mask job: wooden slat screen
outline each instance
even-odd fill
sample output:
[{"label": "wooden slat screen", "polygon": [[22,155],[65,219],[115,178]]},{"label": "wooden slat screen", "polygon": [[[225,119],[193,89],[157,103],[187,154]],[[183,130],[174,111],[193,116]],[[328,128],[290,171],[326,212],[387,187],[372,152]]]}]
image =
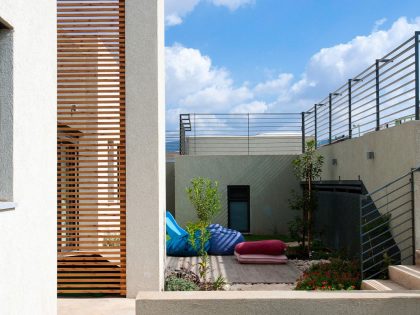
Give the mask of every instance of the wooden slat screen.
[{"label": "wooden slat screen", "polygon": [[58,152],[58,188],[57,228],[58,250],[58,294],[89,294],[93,293],[126,295],[126,194],[125,97],[125,0],[57,0],[58,42],[58,138],[57,142]]}]

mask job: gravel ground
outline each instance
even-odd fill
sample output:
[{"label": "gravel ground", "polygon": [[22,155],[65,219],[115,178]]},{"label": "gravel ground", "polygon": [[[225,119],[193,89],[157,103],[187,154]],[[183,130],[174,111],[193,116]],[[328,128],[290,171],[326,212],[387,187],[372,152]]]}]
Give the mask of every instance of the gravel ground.
[{"label": "gravel ground", "polygon": [[289,263],[293,264],[298,269],[302,272],[306,271],[308,268],[314,264],[321,263],[329,263],[329,260],[304,260],[292,259],[294,260],[289,260]]}]

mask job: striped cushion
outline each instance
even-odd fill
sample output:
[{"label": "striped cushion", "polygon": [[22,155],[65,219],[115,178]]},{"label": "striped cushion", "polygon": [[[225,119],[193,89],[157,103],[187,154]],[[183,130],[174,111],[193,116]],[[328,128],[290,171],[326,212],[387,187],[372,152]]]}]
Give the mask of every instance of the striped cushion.
[{"label": "striped cushion", "polygon": [[239,254],[235,251],[235,256],[239,263],[244,264],[285,264],[289,261],[288,260],[287,256],[283,255],[269,255],[251,254],[247,254],[243,255]]}]

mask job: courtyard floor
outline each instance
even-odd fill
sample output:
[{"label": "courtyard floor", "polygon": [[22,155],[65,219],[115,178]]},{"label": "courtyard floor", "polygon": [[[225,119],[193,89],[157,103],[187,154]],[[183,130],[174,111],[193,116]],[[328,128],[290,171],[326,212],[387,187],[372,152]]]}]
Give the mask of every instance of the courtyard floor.
[{"label": "courtyard floor", "polygon": [[[261,287],[265,290],[278,290],[280,286],[273,286],[273,284],[293,284],[301,273],[294,263],[290,262],[283,265],[266,265],[244,264],[239,264],[234,256],[210,256],[210,280],[214,280],[219,276],[224,277],[226,281],[232,289],[240,287],[244,288],[244,285],[253,284],[259,284],[254,288]],[[167,257],[167,270],[173,270],[183,268],[189,269],[197,273],[197,267],[198,257]],[[281,286],[283,288],[292,289],[288,286]],[[264,284],[272,284],[264,288]]]},{"label": "courtyard floor", "polygon": [[58,315],[135,315],[135,299],[119,298],[79,298],[75,299],[71,298],[58,298]]},{"label": "courtyard floor", "polygon": [[[301,273],[299,269],[293,261],[289,261],[289,263],[284,265],[253,265],[239,264],[236,260],[234,256],[210,256],[211,279],[215,279],[220,275],[224,277],[228,284],[226,289],[234,291],[260,291],[283,290],[292,290],[294,287],[294,283]],[[58,301],[58,315],[135,315],[135,300],[122,298],[60,298]],[[167,269],[171,270],[178,269],[182,267],[196,271],[198,259],[197,257],[167,257]]]}]

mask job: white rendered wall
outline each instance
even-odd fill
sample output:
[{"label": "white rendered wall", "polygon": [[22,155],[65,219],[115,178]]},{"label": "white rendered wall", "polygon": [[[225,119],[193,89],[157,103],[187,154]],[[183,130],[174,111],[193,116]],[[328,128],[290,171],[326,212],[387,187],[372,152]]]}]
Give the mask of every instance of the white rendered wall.
[{"label": "white rendered wall", "polygon": [[164,125],[165,121],[164,42],[164,33],[163,0],[126,0],[126,91],[127,106],[126,113],[127,125],[126,129],[127,147],[127,283],[128,297],[135,297],[139,290],[160,291],[163,287],[165,237],[164,213],[165,209],[165,130]]},{"label": "white rendered wall", "polygon": [[[12,200],[18,204],[14,210],[0,211],[0,314],[15,315],[56,314],[56,256],[57,252],[56,237],[56,93],[56,66],[57,62],[56,51],[56,1],[0,0],[0,17],[14,27],[13,36],[13,138],[12,158],[13,170]],[[3,77],[11,73],[0,72]],[[11,120],[7,121],[9,130]],[[2,107],[6,104],[3,98]]]},{"label": "white rendered wall", "polygon": [[247,136],[186,136],[186,154],[191,155],[199,155],[203,156],[216,155],[286,155],[301,154],[302,150],[302,138],[300,134],[298,135],[290,134],[292,135],[262,135],[246,137]]}]

